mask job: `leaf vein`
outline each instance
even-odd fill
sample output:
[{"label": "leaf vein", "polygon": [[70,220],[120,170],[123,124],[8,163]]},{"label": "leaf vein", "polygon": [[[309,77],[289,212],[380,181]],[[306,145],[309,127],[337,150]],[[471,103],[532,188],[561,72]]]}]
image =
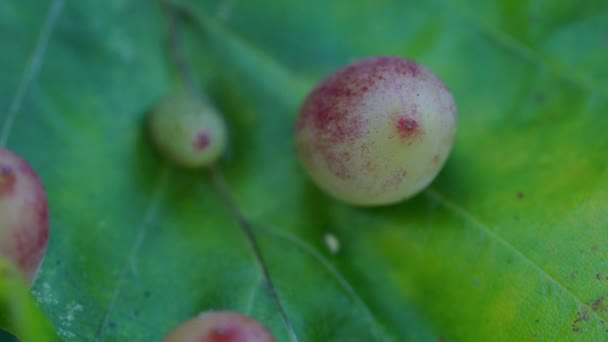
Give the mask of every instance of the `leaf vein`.
[{"label": "leaf vein", "polygon": [[130,251],[126,258],[125,262],[117,280],[110,301],[96,332],[95,341],[103,340],[103,335],[111,313],[115,305],[128,273],[134,270],[134,266],[136,256],[148,230],[150,224],[156,215],[163,195],[170,176],[170,168],[166,166],[161,173],[154,189],[153,195],[146,209],[141,223],[137,229],[137,233]]},{"label": "leaf vein", "polygon": [[[291,341],[297,342],[298,338],[275,287],[274,287],[271,275],[251,227],[251,223],[244,217],[236,203],[235,203],[219,169],[212,167],[209,174],[211,177],[213,185],[230,213],[241,229],[258,264],[261,274],[266,284],[270,296],[274,302],[289,335]],[[181,47],[181,42],[177,30],[177,15],[179,11],[169,0],[165,0],[162,5],[169,24],[169,37],[168,41],[171,52],[171,60],[174,64],[182,81],[189,89],[192,93],[204,96],[200,90],[194,79],[190,66],[182,54]]]},{"label": "leaf vein", "polygon": [[267,233],[276,237],[287,241],[293,244],[297,247],[317,260],[338,283],[364,312],[368,319],[373,324],[374,328],[373,334],[376,340],[380,340],[378,328],[380,324],[378,320],[374,315],[367,305],[345,278],[324,256],[313,247],[298,237],[294,235],[274,229],[261,226],[259,228]]},{"label": "leaf vein", "polygon": [[6,115],[0,135],[0,146],[5,146],[13,126],[15,120],[31,83],[36,79],[39,74],[42,67],[44,57],[52,32],[65,4],[65,0],[55,0],[50,7],[44,23],[40,31],[36,45],[20,81],[13,99]]},{"label": "leaf vein", "polygon": [[263,256],[260,248],[252,229],[251,224],[242,214],[237,205],[234,201],[223,179],[221,172],[215,168],[211,168],[210,175],[217,191],[232,216],[239,225],[246,238],[249,245],[258,264],[261,274],[265,281],[271,298],[273,299],[289,335],[291,341],[298,341],[297,335],[288,317],[285,309],[273,283],[270,271]]},{"label": "leaf vein", "polygon": [[258,287],[262,278],[258,272],[256,279],[252,282],[252,285],[248,296],[247,297],[245,307],[245,313],[250,315],[252,313],[254,304],[256,300],[258,291]]},{"label": "leaf vein", "polygon": [[571,83],[586,91],[591,92],[596,91],[608,96],[608,89],[600,86],[596,84],[590,79],[576,75],[576,73],[555,62],[551,62],[546,58],[509,34],[482,21],[471,11],[464,8],[456,8],[455,12],[459,13],[462,17],[483,34],[509,50],[513,51],[516,55],[532,64],[545,68],[556,77]]},{"label": "leaf vein", "polygon": [[510,251],[543,276],[551,283],[563,292],[571,296],[574,301],[578,304],[581,309],[584,309],[597,319],[601,321],[603,317],[589,305],[583,302],[582,299],[571,290],[566,287],[552,275],[541,267],[538,263],[533,260],[511,243],[484,223],[465,208],[459,205],[443,195],[436,190],[430,188],[425,191],[429,198],[444,206],[448,210],[472,223],[483,233]]}]

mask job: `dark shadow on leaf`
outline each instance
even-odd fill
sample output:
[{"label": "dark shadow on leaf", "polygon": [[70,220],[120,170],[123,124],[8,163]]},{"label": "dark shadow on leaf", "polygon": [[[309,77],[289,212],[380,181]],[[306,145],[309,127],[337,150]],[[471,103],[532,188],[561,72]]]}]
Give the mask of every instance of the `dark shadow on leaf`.
[{"label": "dark shadow on leaf", "polygon": [[0,330],[0,341],[5,342],[17,342],[18,340],[11,334],[1,329]]}]

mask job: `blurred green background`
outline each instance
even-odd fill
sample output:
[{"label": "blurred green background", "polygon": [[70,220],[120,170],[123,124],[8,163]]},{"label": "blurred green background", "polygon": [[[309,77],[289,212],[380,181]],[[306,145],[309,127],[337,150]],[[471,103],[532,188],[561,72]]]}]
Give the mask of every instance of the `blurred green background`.
[{"label": "blurred green background", "polygon": [[[446,341],[608,340],[608,216],[608,117],[608,1],[480,1],[314,0],[306,1],[178,0],[181,41],[197,81],[227,119],[230,130],[230,148],[219,167],[241,212],[253,226],[279,295],[300,341]],[[209,309],[230,309],[252,315],[269,327],[281,342],[289,337],[245,238],[205,172],[184,171],[167,164],[151,147],[141,125],[146,112],[181,83],[167,50],[167,19],[158,2],[143,0],[76,1],[9,0],[0,2],[0,40],[5,45],[0,58],[0,125],[13,105],[18,106],[7,146],[29,160],[45,182],[51,205],[52,233],[48,256],[31,293],[62,341],[156,341],[182,321]],[[293,126],[300,102],[321,78],[344,64],[371,55],[395,55],[416,59],[441,77],[453,93],[459,110],[459,132],[451,157],[432,186],[410,201],[383,208],[354,208],[333,200],[316,188],[298,164],[293,141]],[[340,250],[333,254],[323,241],[329,233],[340,241]],[[38,325],[40,317],[23,314],[20,320]],[[6,327],[24,337],[24,328]]]}]

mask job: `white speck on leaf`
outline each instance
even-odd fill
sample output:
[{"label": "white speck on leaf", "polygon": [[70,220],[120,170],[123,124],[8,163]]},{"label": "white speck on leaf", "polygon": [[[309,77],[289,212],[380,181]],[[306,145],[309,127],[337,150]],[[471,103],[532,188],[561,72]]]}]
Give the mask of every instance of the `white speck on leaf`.
[{"label": "white speck on leaf", "polygon": [[50,285],[48,282],[44,282],[40,290],[34,290],[32,293],[36,299],[37,303],[47,304],[51,304],[55,305],[60,303],[59,302],[52,292]]},{"label": "white speck on leaf", "polygon": [[83,310],[83,306],[79,304],[73,304],[70,306],[68,306],[68,312],[64,319],[69,322],[70,322],[74,319],[74,315],[78,312],[84,311]]},{"label": "white speck on leaf", "polygon": [[116,53],[121,60],[125,63],[131,63],[134,59],[135,54],[132,47],[133,46],[132,42],[125,38],[125,34],[121,32],[117,32],[110,37],[109,43],[110,47],[114,53]]},{"label": "white speck on leaf", "polygon": [[61,326],[57,330],[58,334],[62,337],[69,338],[73,338],[77,336],[71,331],[72,326],[76,313],[83,311],[83,306],[79,304],[75,303],[71,303],[66,306],[66,311],[65,315],[61,315],[59,318]]},{"label": "white speck on leaf", "polygon": [[331,254],[337,254],[340,250],[340,242],[336,236],[330,233],[326,233],[324,236],[324,241],[328,250]]},{"label": "white speck on leaf", "polygon": [[57,333],[60,337],[67,338],[75,338],[76,336],[73,332],[65,330],[61,328],[59,328],[57,329]]}]

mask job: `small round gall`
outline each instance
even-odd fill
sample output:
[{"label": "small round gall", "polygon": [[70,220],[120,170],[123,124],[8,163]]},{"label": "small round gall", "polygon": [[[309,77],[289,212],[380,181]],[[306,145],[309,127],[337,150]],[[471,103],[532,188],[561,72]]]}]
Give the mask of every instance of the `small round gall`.
[{"label": "small round gall", "polygon": [[255,320],[249,317],[238,313],[226,311],[204,313],[186,322],[179,326],[163,339],[163,342],[274,342],[276,341],[267,329]]},{"label": "small round gall", "polygon": [[335,197],[353,205],[369,206],[391,204],[411,197],[426,187],[436,176],[447,159],[455,138],[457,119],[457,111],[453,97],[442,81],[429,70],[413,61],[395,57],[375,57],[358,61],[343,68],[330,75],[317,86],[304,101],[299,113],[296,129],[296,145],[302,164],[317,185]]},{"label": "small round gall", "polygon": [[40,179],[30,165],[23,159],[9,150],[0,148],[0,254],[9,260],[21,271],[28,282],[32,284],[46,253],[49,236],[49,216],[46,192]]},{"label": "small round gall", "polygon": [[213,106],[202,101],[199,97],[185,91],[162,100],[150,114],[148,124],[152,139],[162,154],[180,166],[188,168],[199,168],[209,166],[216,162],[225,149],[227,137],[226,129],[223,119]]}]

